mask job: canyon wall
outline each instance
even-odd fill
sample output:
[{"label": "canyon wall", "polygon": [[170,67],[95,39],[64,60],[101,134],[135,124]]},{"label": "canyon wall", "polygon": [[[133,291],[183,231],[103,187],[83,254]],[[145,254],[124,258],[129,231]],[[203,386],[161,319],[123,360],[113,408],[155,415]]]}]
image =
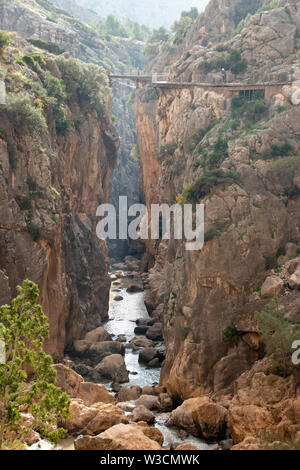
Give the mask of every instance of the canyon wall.
[{"label": "canyon wall", "polygon": [[[299,221],[299,165],[300,109],[295,97],[299,90],[300,69],[296,67],[299,62],[299,2],[291,1],[284,6],[253,15],[240,33],[225,43],[223,51],[219,51],[209,45],[189,44],[189,54],[183,54],[171,68],[171,77],[178,80],[220,82],[219,62],[215,60],[237,50],[244,69],[237,74],[228,70],[228,79],[246,83],[268,79],[278,82],[288,82],[267,102],[260,97],[244,102],[237,95],[233,101],[219,90],[213,91],[194,87],[157,90],[157,96],[144,89],[139,91],[136,102],[137,132],[146,201],[149,208],[151,203],[200,202],[205,204],[205,245],[201,251],[188,252],[181,241],[148,243],[144,266],[148,266],[151,290],[146,302],[150,311],[163,319],[166,348],[166,359],[162,369],[161,382],[178,401],[210,392],[217,396],[232,396],[234,381],[260,357],[254,313],[262,308],[268,302],[260,294],[260,289],[266,277],[280,271],[280,265],[297,254],[300,240]],[[231,347],[223,341],[224,330],[233,325],[243,338],[237,346]],[[287,290],[281,300],[288,310],[299,303],[298,293]],[[288,84],[290,69],[294,63],[295,69],[293,84]],[[211,2],[206,14],[210,12],[216,2]],[[225,2],[230,6],[239,2]],[[242,107],[236,112],[235,104]]]},{"label": "canyon wall", "polygon": [[[40,301],[50,321],[50,338],[46,346],[47,351],[60,360],[66,347],[71,346],[73,340],[82,337],[86,331],[100,325],[102,320],[107,316],[110,282],[108,271],[106,246],[96,238],[96,210],[98,205],[108,201],[110,180],[115,163],[119,144],[118,136],[111,122],[111,108],[106,73],[97,76],[96,69],[90,70],[75,60],[61,57],[59,61],[49,53],[43,53],[15,35],[12,44],[1,54],[1,70],[5,77],[7,92],[7,106],[1,106],[0,114],[1,172],[1,222],[0,238],[1,302],[8,302],[16,292],[14,288],[26,278],[36,281],[40,288]],[[103,90],[103,105],[96,109],[94,101],[89,94],[89,86]],[[86,81],[86,91],[78,81],[78,72],[90,75],[90,82]],[[92,75],[104,81],[94,84]],[[66,85],[66,95],[60,91]],[[21,60],[22,55],[27,62]]]},{"label": "canyon wall", "polygon": [[[46,168],[48,173],[39,176],[39,185],[46,188],[48,183],[59,191],[59,197],[48,188],[49,197],[60,204],[59,215],[53,214],[45,220],[50,226],[51,250],[48,242],[40,240],[37,245],[26,235],[28,250],[22,246],[24,235],[20,238],[21,245],[17,244],[14,233],[9,234],[11,248],[3,242],[1,254],[1,303],[7,302],[15,292],[15,285],[25,277],[38,281],[41,288],[41,301],[50,318],[51,336],[48,349],[55,358],[61,358],[64,349],[71,347],[73,340],[82,337],[86,331],[99,325],[108,312],[108,297],[110,282],[108,277],[107,248],[95,238],[95,216],[97,204],[109,201],[111,192],[113,203],[120,193],[129,194],[129,203],[138,202],[140,197],[139,164],[129,156],[136,140],[133,111],[127,105],[130,89],[115,83],[112,101],[107,100],[105,115],[99,117],[88,102],[79,101],[78,91],[74,88],[68,91],[68,100],[66,104],[71,120],[75,125],[66,138],[56,137],[53,117],[49,116],[47,143],[55,148],[54,154],[59,151],[59,159],[49,156],[50,162]],[[105,39],[89,26],[83,23],[66,11],[73,6],[61,1],[62,10],[48,4],[41,4],[32,0],[21,2],[0,0],[0,29],[18,33],[13,49],[20,48],[20,52],[7,50],[5,57],[9,68],[16,69],[16,74],[21,73],[24,81],[34,79],[39,86],[42,79],[31,70],[23,68],[15,62],[24,55],[41,54],[47,56],[49,70],[60,78],[60,73],[47,50],[51,45],[58,46],[57,53],[67,52],[84,62],[97,64],[109,69],[125,71],[131,66],[143,68],[144,60],[142,43],[114,38],[113,42]],[[23,173],[23,165],[14,171],[20,172],[18,179],[22,180],[22,192],[31,190],[26,185],[27,177],[36,179],[36,168],[32,170],[33,176]],[[112,112],[121,138],[120,152],[116,133],[111,122]],[[41,50],[20,39],[21,37],[35,40]],[[128,249],[128,245],[116,248],[114,255],[118,256]],[[10,227],[14,225],[19,212],[15,211],[10,218]],[[4,197],[7,203],[16,196],[14,190]],[[41,145],[42,150],[39,159],[43,161],[45,145]],[[9,178],[3,174],[4,181],[8,178],[6,193],[11,184]],[[8,174],[12,173],[12,183],[17,176],[7,167]],[[15,136],[11,135],[10,139],[16,149]],[[38,254],[32,258],[32,245]],[[17,160],[23,161],[22,149]],[[26,221],[22,220],[22,227],[26,230]],[[82,10],[77,13],[81,17],[86,12]],[[18,245],[18,257],[13,253]],[[3,254],[7,252],[12,252],[8,257]],[[30,145],[38,146],[34,140]],[[3,140],[7,133],[4,128]],[[4,233],[8,237],[7,226]]]}]

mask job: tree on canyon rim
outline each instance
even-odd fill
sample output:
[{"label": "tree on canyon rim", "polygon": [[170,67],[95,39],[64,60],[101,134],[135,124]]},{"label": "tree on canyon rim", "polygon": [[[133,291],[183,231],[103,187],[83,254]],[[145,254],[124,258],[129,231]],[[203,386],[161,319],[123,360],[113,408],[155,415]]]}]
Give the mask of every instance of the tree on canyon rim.
[{"label": "tree on canyon rim", "polygon": [[[24,436],[33,429],[38,430],[41,435],[56,443],[65,435],[65,430],[56,426],[57,422],[69,416],[70,397],[55,386],[56,376],[52,358],[43,351],[44,340],[49,337],[49,324],[41,306],[37,303],[39,296],[39,290],[37,285],[29,280],[25,280],[22,285],[17,287],[19,295],[11,301],[10,305],[3,305],[0,309],[0,340],[5,344],[5,364],[0,364],[0,450],[4,447],[4,442],[10,431],[14,431],[18,436]],[[33,418],[31,430],[23,426],[21,411],[25,409]]]}]

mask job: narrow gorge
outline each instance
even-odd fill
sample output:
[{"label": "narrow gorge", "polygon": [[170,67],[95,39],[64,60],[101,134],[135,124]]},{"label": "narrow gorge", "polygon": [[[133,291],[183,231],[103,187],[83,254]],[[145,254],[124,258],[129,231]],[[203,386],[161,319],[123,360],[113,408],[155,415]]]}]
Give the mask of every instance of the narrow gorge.
[{"label": "narrow gorge", "polygon": [[[125,17],[118,3],[107,10],[95,1],[49,0],[0,0],[0,307],[0,449],[126,451],[299,450],[300,446],[300,105],[300,0],[216,0],[182,3],[182,14],[169,30],[163,26],[170,22],[164,1],[160,6],[161,27],[151,30],[158,17],[154,6],[148,18],[135,4]],[[160,205],[159,234],[155,237],[100,239],[99,207],[110,204],[115,210],[117,233],[123,217],[118,200],[126,195],[128,208],[143,205],[152,217],[154,205]],[[190,206],[193,229],[197,229],[196,208],[204,205],[204,243],[200,250],[186,250],[188,237],[167,237],[162,206],[181,211]],[[22,341],[18,321],[26,311],[27,316],[29,336]],[[30,333],[38,330],[43,338],[45,329],[50,329],[43,346],[37,336],[30,351]],[[138,225],[139,234],[143,232],[144,217]],[[54,392],[53,401],[40,398]],[[11,418],[10,403],[18,412]],[[19,341],[20,353],[12,354]],[[12,375],[16,364],[21,374]],[[37,302],[46,316],[43,320]]]}]

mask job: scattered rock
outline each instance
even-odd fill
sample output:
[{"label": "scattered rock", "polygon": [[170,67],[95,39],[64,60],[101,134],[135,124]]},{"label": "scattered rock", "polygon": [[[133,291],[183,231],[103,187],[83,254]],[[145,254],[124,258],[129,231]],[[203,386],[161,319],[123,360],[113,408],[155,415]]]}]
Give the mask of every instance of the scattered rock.
[{"label": "scattered rock", "polygon": [[92,435],[98,434],[110,428],[115,425],[122,423],[124,424],[128,424],[128,420],[123,411],[118,407],[111,404],[97,404],[93,406],[97,411],[96,416],[89,422],[85,428],[86,433]]},{"label": "scattered rock", "polygon": [[88,424],[97,414],[98,412],[96,408],[87,407],[82,400],[72,399],[70,406],[70,419],[69,419],[63,423],[65,428],[69,431],[70,435],[75,433],[83,430]]},{"label": "scattered rock", "polygon": [[200,450],[197,447],[189,443],[184,443],[177,445],[177,447],[173,450],[181,451],[198,450]]},{"label": "scattered rock", "polygon": [[76,397],[77,395],[80,384],[84,381],[83,377],[71,369],[62,364],[56,364],[53,366],[57,373],[56,380],[56,384],[61,390],[65,392],[71,397]]},{"label": "scattered rock", "polygon": [[117,296],[116,296],[112,299],[115,301],[121,301],[125,299],[121,296],[119,295]]},{"label": "scattered rock", "polygon": [[97,342],[108,341],[112,341],[112,338],[110,334],[102,327],[99,327],[95,329],[86,334],[85,339],[85,340],[93,343]]},{"label": "scattered rock", "polygon": [[296,289],[299,290],[300,288],[300,269],[298,268],[290,277],[288,283],[290,288],[296,290]]},{"label": "scattered rock", "polygon": [[143,336],[136,336],[131,340],[129,344],[134,348],[132,349],[147,348],[153,348],[155,345],[155,343],[147,338]]},{"label": "scattered rock", "polygon": [[118,341],[122,343],[126,343],[127,341],[127,339],[125,335],[118,335],[117,340]]},{"label": "scattered rock", "polygon": [[141,387],[137,386],[132,386],[134,387],[126,388],[121,388],[117,396],[117,401],[120,402],[126,402],[132,400],[137,400],[141,395],[142,391]]},{"label": "scattered rock", "polygon": [[262,298],[272,298],[279,295],[283,292],[284,284],[282,279],[278,276],[269,276],[265,281],[262,286],[261,290],[261,294]]},{"label": "scattered rock", "polygon": [[148,339],[160,341],[163,339],[162,335],[162,331],[163,327],[162,323],[158,322],[157,322],[147,330],[146,336]]},{"label": "scattered rock", "polygon": [[207,440],[219,440],[225,437],[228,411],[221,406],[213,402],[207,402],[200,404],[192,411],[192,417],[197,429],[200,436]]},{"label": "scattered rock", "polygon": [[128,373],[124,359],[121,354],[112,354],[101,361],[99,365],[95,369],[96,373],[101,377],[109,379],[116,381],[116,380],[120,383],[128,382]]},{"label": "scattered rock", "polygon": [[148,426],[148,424],[142,421],[143,422],[138,422],[137,425],[141,427],[142,432],[150,439],[155,441],[159,443],[158,444],[162,446],[164,441],[164,437],[160,430],[152,426],[153,427]]},{"label": "scattered rock", "polygon": [[173,407],[173,401],[171,397],[166,393],[163,393],[159,394],[159,409],[164,412],[167,412],[172,411]]},{"label": "scattered rock", "polygon": [[129,416],[129,419],[135,422],[143,421],[152,424],[155,422],[155,417],[151,411],[149,409],[142,405],[138,406],[137,406]]},{"label": "scattered rock", "polygon": [[126,291],[129,293],[137,293],[142,292],[145,290],[142,287],[135,284],[131,284],[127,287]]},{"label": "scattered rock", "polygon": [[135,405],[138,406],[142,405],[144,406],[150,410],[155,410],[159,409],[159,399],[157,396],[149,395],[142,395],[135,401]]},{"label": "scattered rock", "polygon": [[77,397],[83,400],[85,405],[90,406],[96,403],[115,403],[116,399],[111,395],[105,386],[93,383],[87,382],[81,382],[77,393]]},{"label": "scattered rock", "polygon": [[221,450],[230,450],[233,446],[234,444],[232,439],[226,439],[228,440],[224,440],[219,442],[219,447],[220,445]]},{"label": "scattered rock", "polygon": [[75,450],[161,450],[161,446],[155,441],[150,439],[145,435],[140,427],[132,424],[132,425],[119,424],[112,427],[103,433],[97,436],[80,436],[74,441]]},{"label": "scattered rock", "polygon": [[142,335],[146,334],[147,331],[149,327],[147,326],[138,326],[134,329],[134,333],[137,335]]},{"label": "scattered rock", "polygon": [[153,348],[145,348],[141,350],[139,354],[139,363],[143,363],[147,364],[151,361],[157,357],[157,350]]},{"label": "scattered rock", "polygon": [[161,366],[159,358],[155,358],[148,363],[148,367],[150,367],[154,368],[159,367]]},{"label": "scattered rock", "polygon": [[172,412],[166,424],[168,426],[175,426],[184,429],[189,433],[195,436],[199,436],[199,431],[194,421],[193,416],[193,412],[197,410],[200,406],[211,403],[210,397],[203,396],[205,397],[199,397],[186,400],[178,407]]}]

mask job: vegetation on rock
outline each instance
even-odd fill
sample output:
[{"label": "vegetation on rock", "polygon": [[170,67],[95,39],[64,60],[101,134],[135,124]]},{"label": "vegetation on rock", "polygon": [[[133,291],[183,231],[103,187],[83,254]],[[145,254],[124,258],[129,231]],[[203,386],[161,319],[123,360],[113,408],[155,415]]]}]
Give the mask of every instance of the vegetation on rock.
[{"label": "vegetation on rock", "polygon": [[265,310],[256,313],[256,317],[261,335],[261,340],[265,345],[267,355],[271,356],[273,363],[273,371],[279,375],[287,376],[291,371],[292,362],[291,361],[292,345],[295,340],[300,340],[300,329],[295,326],[289,319],[285,317],[285,310],[281,306],[278,298],[276,298],[267,306]]},{"label": "vegetation on rock", "polygon": [[[56,443],[65,434],[65,430],[57,426],[57,422],[68,417],[70,400],[68,396],[55,386],[56,373],[53,367],[53,359],[43,351],[43,343],[49,335],[49,327],[47,318],[44,314],[41,306],[37,303],[39,295],[38,286],[29,280],[25,280],[22,285],[17,287],[18,295],[10,304],[0,307],[0,338],[4,342],[6,350],[6,364],[0,364],[0,397],[1,401],[0,412],[0,449],[2,449],[5,440],[9,438],[9,431],[16,431],[18,436],[25,436],[33,430],[38,430],[41,434]],[[33,417],[32,425],[28,428],[22,423],[22,412],[25,408]]]}]

